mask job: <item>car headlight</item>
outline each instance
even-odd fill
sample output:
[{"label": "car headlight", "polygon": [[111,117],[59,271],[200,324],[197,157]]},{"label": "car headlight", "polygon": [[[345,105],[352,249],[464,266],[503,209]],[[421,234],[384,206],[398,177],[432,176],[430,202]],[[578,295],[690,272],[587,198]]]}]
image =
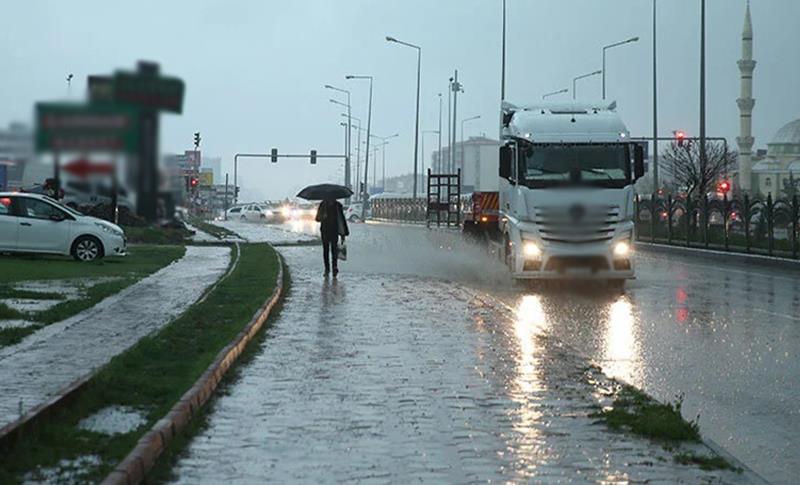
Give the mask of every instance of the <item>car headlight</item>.
[{"label": "car headlight", "polygon": [[270,217],[274,215],[273,211],[272,210],[269,210],[265,211],[266,216],[270,216]]},{"label": "car headlight", "polygon": [[631,247],[629,242],[625,241],[619,241],[614,245],[613,252],[614,256],[620,258],[624,258],[629,256],[631,252]]},{"label": "car headlight", "polygon": [[527,241],[523,243],[523,255],[528,259],[538,259],[541,255],[541,250],[538,245],[531,241]]},{"label": "car headlight", "polygon": [[99,222],[95,222],[95,225],[101,229],[105,232],[109,234],[120,236],[122,236],[125,234],[123,232],[114,228],[110,226]]}]

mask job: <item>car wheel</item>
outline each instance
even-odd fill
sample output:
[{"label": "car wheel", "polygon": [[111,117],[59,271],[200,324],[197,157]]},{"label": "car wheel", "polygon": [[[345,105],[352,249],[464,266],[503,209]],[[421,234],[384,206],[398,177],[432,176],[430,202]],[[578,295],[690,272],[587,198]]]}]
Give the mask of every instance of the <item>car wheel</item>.
[{"label": "car wheel", "polygon": [[72,249],[72,257],[78,261],[85,262],[94,261],[103,257],[103,252],[102,245],[98,239],[92,236],[80,236],[74,243]]},{"label": "car wheel", "polygon": [[245,219],[246,221],[246,217],[245,215],[241,215],[240,218],[240,219],[244,221]]}]

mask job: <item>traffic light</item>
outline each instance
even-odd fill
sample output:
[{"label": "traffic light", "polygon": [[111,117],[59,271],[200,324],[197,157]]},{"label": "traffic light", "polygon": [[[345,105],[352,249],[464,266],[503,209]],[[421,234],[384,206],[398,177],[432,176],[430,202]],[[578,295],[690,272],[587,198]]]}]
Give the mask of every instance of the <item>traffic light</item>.
[{"label": "traffic light", "polygon": [[725,195],[730,191],[731,187],[730,183],[727,181],[723,181],[719,183],[718,182],[717,188],[718,192],[723,193],[721,194]]},{"label": "traffic light", "polygon": [[190,180],[190,185],[192,189],[196,189],[199,184],[199,179],[196,177],[191,177]]},{"label": "traffic light", "polygon": [[272,148],[271,151],[271,156],[270,156],[272,164],[273,163],[277,163],[278,159],[278,152],[277,148]]},{"label": "traffic light", "polygon": [[674,135],[678,146],[681,147],[684,145],[684,142],[686,138],[686,133],[683,131],[674,131]]},{"label": "traffic light", "polygon": [[317,163],[317,151],[315,150],[311,150],[310,155],[310,162],[312,165]]},{"label": "traffic light", "polygon": [[194,134],[194,143],[195,149],[196,151],[199,147],[201,140],[200,134],[201,133],[197,132],[195,133]]}]

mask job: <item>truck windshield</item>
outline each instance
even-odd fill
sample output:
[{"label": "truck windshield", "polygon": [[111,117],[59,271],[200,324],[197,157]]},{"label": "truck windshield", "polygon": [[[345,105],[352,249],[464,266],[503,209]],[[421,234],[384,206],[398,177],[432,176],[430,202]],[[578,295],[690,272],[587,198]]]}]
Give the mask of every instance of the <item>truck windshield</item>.
[{"label": "truck windshield", "polygon": [[563,186],[586,185],[614,188],[620,188],[630,184],[630,162],[628,146],[624,144],[534,144],[523,142],[521,146],[520,167],[520,182],[532,188]]}]

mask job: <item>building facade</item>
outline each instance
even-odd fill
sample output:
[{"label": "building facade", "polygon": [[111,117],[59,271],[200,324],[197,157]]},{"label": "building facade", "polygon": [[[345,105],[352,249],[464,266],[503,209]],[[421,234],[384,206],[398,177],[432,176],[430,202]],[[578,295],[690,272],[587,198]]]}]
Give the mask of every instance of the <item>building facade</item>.
[{"label": "building facade", "polygon": [[11,122],[7,129],[0,129],[0,166],[3,166],[4,177],[0,184],[0,189],[13,188],[19,188],[23,186],[24,173],[26,166],[32,162],[34,158],[33,137],[33,131],[28,125],[16,122]]}]

